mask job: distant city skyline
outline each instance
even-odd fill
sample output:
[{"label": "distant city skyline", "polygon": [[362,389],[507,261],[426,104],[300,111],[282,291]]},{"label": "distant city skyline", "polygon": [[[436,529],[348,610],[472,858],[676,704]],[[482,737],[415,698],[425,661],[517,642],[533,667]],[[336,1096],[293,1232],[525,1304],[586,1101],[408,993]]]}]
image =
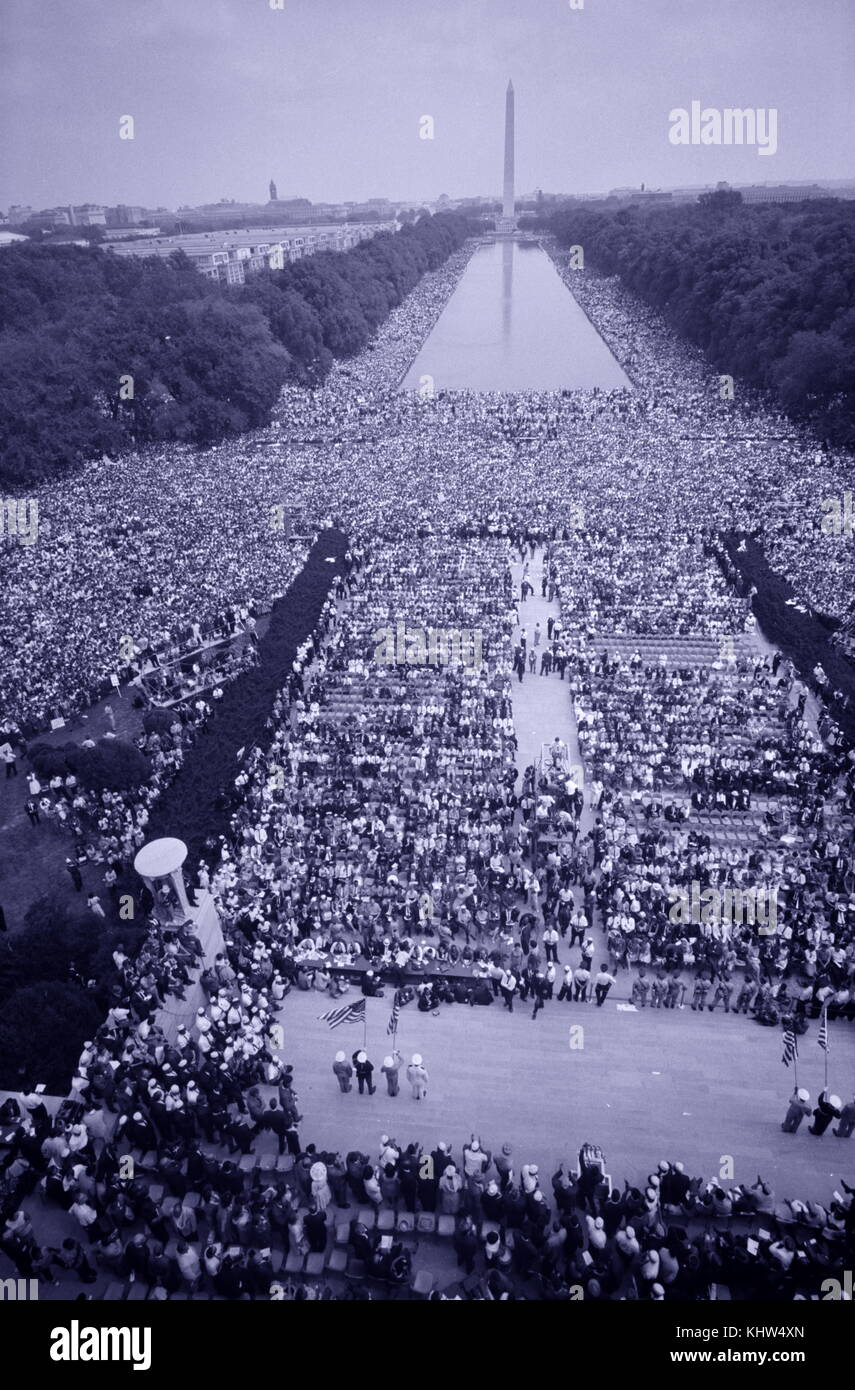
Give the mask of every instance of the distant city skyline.
[{"label": "distant city skyline", "polygon": [[[186,213],[190,217],[203,208],[209,216],[210,211],[221,207],[226,218],[230,208],[235,208],[235,215],[251,210],[247,216],[256,210],[267,219],[284,216],[272,208],[269,201],[241,200],[226,197],[201,204],[180,204],[173,208],[146,206],[135,200],[123,205],[88,199],[76,199],[69,203],[47,202],[43,208],[33,205],[32,212],[36,215],[53,208],[67,212],[71,209],[80,214],[86,208],[106,210],[108,217],[107,226],[123,226],[130,235],[136,222],[118,224],[109,222],[109,214],[118,207],[128,212],[149,214],[166,213],[175,219]],[[531,203],[540,193],[548,200],[566,197],[593,199],[640,193],[686,194],[722,186],[722,180],[716,183],[675,185],[661,189],[647,185],[629,185],[602,191],[581,190],[567,195],[561,190],[519,190],[515,196],[516,207]],[[301,213],[311,221],[313,208],[325,216],[328,209],[381,209],[384,204],[391,208],[414,208],[420,203],[431,210],[442,206],[443,194],[417,199],[391,198],[383,194],[358,202],[326,199],[313,203],[296,195],[279,195],[278,203],[282,205],[292,202],[308,203],[308,210]],[[801,180],[757,180],[752,183],[726,184],[739,190],[767,188],[828,188],[828,196],[835,196],[842,187],[850,198],[855,194],[855,178],[831,179],[818,177]],[[449,199],[449,207],[454,208],[461,203],[490,201],[501,213],[503,209],[503,195],[469,192]],[[2,214],[28,205],[15,202],[0,208]],[[86,226],[85,219],[81,218],[79,225]]]},{"label": "distant city skyline", "polygon": [[[430,0],[409,10],[390,0],[290,0],[276,11],[267,0],[144,0],[77,0],[48,7],[6,0],[0,89],[0,207],[100,203],[174,208],[220,201],[260,202],[272,176],[282,193],[319,203],[364,202],[378,195],[405,202],[502,194],[502,115],[509,76],[516,92],[516,188],[590,194],[616,187],[843,180],[853,176],[849,139],[855,116],[850,73],[855,55],[855,9],[848,0],[826,0],[807,17],[801,0],[723,0],[715,7],[689,6],[682,0],[588,0],[580,11],[559,0]],[[774,158],[759,159],[753,147],[669,143],[669,113],[697,101],[705,106],[776,109],[779,137]],[[133,139],[119,139],[120,118],[133,116]],[[431,116],[433,139],[420,135],[422,117]]]}]

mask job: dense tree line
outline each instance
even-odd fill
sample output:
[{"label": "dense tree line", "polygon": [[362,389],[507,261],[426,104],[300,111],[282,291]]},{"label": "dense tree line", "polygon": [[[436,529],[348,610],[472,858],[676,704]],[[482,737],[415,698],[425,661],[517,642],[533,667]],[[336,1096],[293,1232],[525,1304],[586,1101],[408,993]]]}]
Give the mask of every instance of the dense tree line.
[{"label": "dense tree line", "polygon": [[153,807],[147,830],[148,837],[177,836],[187,843],[190,863],[205,858],[213,864],[219,854],[222,842],[231,836],[230,819],[239,801],[231,773],[241,748],[255,746],[265,751],[271,742],[270,717],[277,695],[288,680],[299,647],[315,629],[336,576],[346,571],[347,536],[335,527],[322,531],[286,595],[274,602],[268,627],[258,646],[258,662],[227,685],[215,719],[209,720],[187,752],[181,770]]},{"label": "dense tree line", "polygon": [[104,452],[113,456],[148,443],[170,440],[206,444],[267,422],[284,381],[313,385],[323,380],[335,359],[356,354],[427,270],[437,269],[470,233],[465,219],[444,213],[381,235],[344,253],[325,253],[249,280],[245,286],[228,290],[204,278],[180,251],[168,258],[120,258],[93,246],[14,244],[0,253],[0,485],[17,489],[43,481]]},{"label": "dense tree line", "polygon": [[49,1094],[66,1094],[84,1043],[100,1025],[108,1008],[121,997],[121,981],[112,954],[118,945],[131,957],[141,946],[146,930],[134,921],[123,922],[119,928],[108,924],[95,928],[92,917],[82,917],[58,898],[44,897],[34,902],[26,914],[24,928],[5,942],[0,957],[0,1089],[16,1090],[44,1083]]},{"label": "dense tree line", "polygon": [[426,272],[438,269],[474,230],[464,218],[451,214],[421,217],[415,224],[406,224],[398,234],[382,233],[344,253],[325,252],[290,264],[282,270],[254,277],[232,293],[235,302],[260,308],[277,343],[288,352],[291,378],[305,384],[316,384],[325,378],[334,358],[347,358],[363,348],[394,307],[401,303]]},{"label": "dense tree line", "polygon": [[828,437],[840,441],[855,437],[855,202],[831,199],[785,204],[744,204],[738,194],[723,189],[687,206],[599,209],[578,203],[561,208],[545,223],[563,246],[582,245],[587,263],[607,274],[618,274],[627,286],[660,311],[677,331],[704,350],[718,370],[771,393],[790,415],[812,418]]},{"label": "dense tree line", "polygon": [[731,532],[722,538],[725,555],[725,572],[739,580],[741,594],[752,593],[752,608],[764,634],[792,660],[803,682],[810,688],[817,690],[814,670],[818,663],[828,676],[831,691],[840,690],[843,695],[844,705],[834,704],[834,718],[848,739],[855,745],[855,671],[851,662],[831,641],[836,621],[800,604],[794,587],[788,579],[772,570],[763,551],[762,538]]},{"label": "dense tree line", "polygon": [[58,775],[64,778],[70,773],[75,774],[83,789],[94,791],[121,791],[137,788],[148,780],[151,770],[147,759],[135,744],[120,739],[104,737],[91,746],[69,742],[63,746],[41,742],[32,743],[27,750],[28,758],[38,778],[45,782]]}]

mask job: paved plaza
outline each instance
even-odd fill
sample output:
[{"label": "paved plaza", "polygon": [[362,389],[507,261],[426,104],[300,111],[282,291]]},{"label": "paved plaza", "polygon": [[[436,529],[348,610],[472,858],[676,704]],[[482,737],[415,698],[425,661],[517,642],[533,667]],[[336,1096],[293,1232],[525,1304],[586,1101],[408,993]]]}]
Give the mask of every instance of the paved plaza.
[{"label": "paved plaza", "polygon": [[[437,1016],[417,1012],[414,1002],[402,1010],[397,1043],[405,1061],[420,1051],[430,1077],[427,1099],[413,1101],[403,1073],[400,1096],[388,1098],[379,1069],[391,1043],[387,1036],[392,990],[383,999],[367,999],[367,1048],[378,1084],[375,1095],[341,1094],[331,1068],[336,1050],[353,1051],[363,1043],[363,1027],[345,1024],[332,1031],[318,1018],[328,1006],[321,995],[292,993],[280,1015],[285,1035],[284,1055],[294,1066],[301,1111],[300,1140],[343,1151],[358,1146],[375,1158],[382,1132],[405,1144],[416,1139],[429,1149],[445,1138],[458,1154],[473,1131],[492,1150],[511,1143],[517,1163],[538,1162],[546,1184],[561,1160],[573,1161],[583,1141],[601,1145],[614,1182],[641,1180],[663,1158],[683,1161],[689,1174],[718,1178],[724,1154],[733,1158],[732,1180],[723,1185],[756,1181],[758,1172],[774,1186],[776,1196],[828,1201],[841,1179],[855,1183],[855,1145],[828,1132],[820,1139],[808,1134],[807,1120],[793,1137],[779,1130],[794,1077],[781,1063],[781,1033],[740,1016],[679,1011],[626,1011],[610,998],[601,1010],[594,1005],[548,1003],[533,1022],[530,1008],[516,1000],[512,1017],[498,1000],[490,1007],[445,1006]],[[855,1026],[831,1024],[830,1082],[842,1095],[850,1093],[855,1078]],[[799,1080],[816,1097],[823,1084],[823,1060],[814,1025],[801,1041]],[[582,1025],[581,1047],[570,1048],[570,1028]]]}]

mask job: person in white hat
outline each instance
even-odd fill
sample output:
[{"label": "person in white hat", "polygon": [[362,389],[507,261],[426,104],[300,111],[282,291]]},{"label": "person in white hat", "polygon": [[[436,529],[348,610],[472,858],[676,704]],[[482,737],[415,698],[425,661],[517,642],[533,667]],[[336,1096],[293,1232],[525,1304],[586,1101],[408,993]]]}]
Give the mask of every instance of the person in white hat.
[{"label": "person in white hat", "polygon": [[358,1050],[353,1055],[353,1063],[355,1068],[359,1093],[364,1095],[366,1083],[369,1095],[373,1095],[376,1090],[372,1078],[374,1069],[364,1050]]},{"label": "person in white hat", "polygon": [[340,1051],[336,1053],[333,1065],[333,1070],[338,1080],[340,1089],[344,1094],[352,1090],[352,1086],[353,1066],[346,1060],[346,1055],[344,1051]]},{"label": "person in white hat", "polygon": [[428,1074],[424,1066],[421,1055],[417,1053],[412,1056],[411,1062],[407,1069],[407,1078],[412,1088],[413,1099],[418,1100],[426,1097],[427,1090]]},{"label": "person in white hat", "polygon": [[835,1095],[829,1095],[826,1088],[818,1099],[817,1105],[813,1112],[814,1122],[809,1128],[808,1132],[816,1136],[821,1136],[831,1123],[832,1119],[839,1119],[842,1109],[842,1101]]},{"label": "person in white hat", "polygon": [[380,1071],[386,1078],[388,1096],[394,1096],[399,1095],[399,1071],[402,1064],[402,1054],[396,1050],[392,1054],[385,1057]]},{"label": "person in white hat", "polygon": [[810,1096],[808,1091],[802,1088],[796,1088],[793,1093],[784,1120],[781,1125],[782,1132],[796,1133],[805,1116],[810,1114]]}]

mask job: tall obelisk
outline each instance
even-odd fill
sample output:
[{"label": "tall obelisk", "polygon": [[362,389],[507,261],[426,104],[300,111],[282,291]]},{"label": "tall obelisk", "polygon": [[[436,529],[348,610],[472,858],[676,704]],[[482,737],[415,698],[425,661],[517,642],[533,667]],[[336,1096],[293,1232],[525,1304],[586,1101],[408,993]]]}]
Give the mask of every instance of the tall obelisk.
[{"label": "tall obelisk", "polygon": [[503,202],[502,215],[499,226],[500,232],[512,232],[516,229],[514,187],[514,91],[512,81],[509,80],[506,92],[504,158]]}]

